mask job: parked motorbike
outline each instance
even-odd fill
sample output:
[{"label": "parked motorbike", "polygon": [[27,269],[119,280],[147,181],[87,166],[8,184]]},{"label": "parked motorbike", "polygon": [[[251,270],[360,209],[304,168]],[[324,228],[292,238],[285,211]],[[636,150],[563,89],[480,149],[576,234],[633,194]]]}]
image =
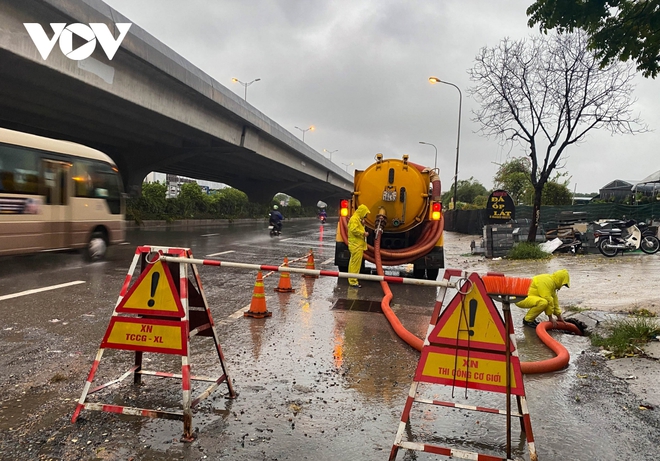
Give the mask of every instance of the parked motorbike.
[{"label": "parked motorbike", "polygon": [[612,257],[616,256],[618,252],[631,251],[641,249],[644,253],[651,254],[657,253],[660,249],[660,241],[656,236],[653,230],[644,222],[638,223],[633,220],[621,221],[614,223],[610,229],[601,229],[594,231],[594,241],[603,256]]}]

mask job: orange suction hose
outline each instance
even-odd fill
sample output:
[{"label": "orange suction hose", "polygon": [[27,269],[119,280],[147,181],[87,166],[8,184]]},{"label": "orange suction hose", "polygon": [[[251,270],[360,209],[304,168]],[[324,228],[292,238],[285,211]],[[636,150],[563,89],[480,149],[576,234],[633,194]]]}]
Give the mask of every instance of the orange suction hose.
[{"label": "orange suction hose", "polygon": [[[407,330],[401,323],[390,307],[389,303],[393,296],[388,284],[384,281],[379,282],[385,295],[381,302],[381,308],[385,316],[398,336],[412,347],[421,352],[423,345],[423,341]],[[378,275],[384,275],[380,258],[380,236],[378,235],[374,243],[375,262]]]},{"label": "orange suction hose", "polygon": [[[536,328],[536,332],[541,341],[553,351],[557,355],[554,358],[535,362],[521,362],[521,369],[523,374],[530,374],[543,373],[555,371],[565,368],[569,364],[570,355],[563,345],[552,338],[546,330],[553,329],[552,322],[546,321],[540,323]],[[582,333],[576,325],[566,322],[557,322],[557,329],[568,331],[582,336]]]}]

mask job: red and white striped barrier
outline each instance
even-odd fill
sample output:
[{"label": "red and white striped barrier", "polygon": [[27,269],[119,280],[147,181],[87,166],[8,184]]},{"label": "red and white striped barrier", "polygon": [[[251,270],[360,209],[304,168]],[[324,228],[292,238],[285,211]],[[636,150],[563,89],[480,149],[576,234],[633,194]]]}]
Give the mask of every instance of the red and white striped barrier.
[{"label": "red and white striped barrier", "polygon": [[166,262],[177,263],[181,263],[185,262],[189,264],[251,270],[297,273],[305,275],[316,276],[321,276],[341,278],[355,278],[360,280],[373,281],[379,282],[384,281],[389,283],[400,284],[428,286],[455,288],[456,284],[445,280],[429,280],[415,279],[393,276],[386,276],[362,274],[358,274],[326,270],[315,270],[289,267],[270,265],[264,265],[230,262],[202,259],[191,259],[160,255],[159,259]]}]

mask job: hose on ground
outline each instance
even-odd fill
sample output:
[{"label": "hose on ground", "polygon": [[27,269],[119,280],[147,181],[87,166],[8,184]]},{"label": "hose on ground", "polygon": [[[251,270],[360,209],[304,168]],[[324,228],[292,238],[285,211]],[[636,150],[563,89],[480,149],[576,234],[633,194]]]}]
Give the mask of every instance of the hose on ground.
[{"label": "hose on ground", "polygon": [[[569,364],[570,355],[563,345],[550,336],[547,330],[553,329],[553,325],[550,321],[540,322],[536,328],[536,332],[541,341],[557,355],[550,359],[534,362],[521,362],[521,369],[523,374],[534,374],[555,371],[565,368]],[[575,324],[568,322],[557,322],[557,329],[571,332],[582,336],[582,332]]]},{"label": "hose on ground", "polygon": [[[533,374],[553,372],[565,368],[568,364],[570,359],[570,355],[563,345],[550,336],[547,330],[551,329],[557,329],[567,331],[575,334],[582,335],[583,331],[571,322],[558,322],[556,328],[553,326],[552,322],[546,321],[539,324],[536,329],[537,334],[543,343],[557,355],[550,359],[534,362],[521,362],[521,370],[523,374]],[[423,345],[423,340],[417,337],[406,329],[392,310],[390,306],[390,302],[393,296],[388,284],[384,281],[380,281],[381,287],[384,293],[384,297],[381,301],[381,308],[385,316],[395,332],[401,339],[415,349],[421,352]],[[382,263],[380,259],[380,233],[378,233],[374,243],[374,252],[375,256],[374,261],[378,275],[384,275]]]}]

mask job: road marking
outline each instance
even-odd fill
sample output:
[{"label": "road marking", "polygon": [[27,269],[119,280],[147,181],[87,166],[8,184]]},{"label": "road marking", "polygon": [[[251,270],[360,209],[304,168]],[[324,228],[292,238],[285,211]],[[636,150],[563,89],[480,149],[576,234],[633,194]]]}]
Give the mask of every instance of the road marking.
[{"label": "road marking", "polygon": [[216,324],[221,325],[227,325],[232,322],[238,319],[239,318],[244,317],[244,312],[246,312],[250,309],[250,305],[248,305],[238,310],[224,319],[217,322],[216,323]]},{"label": "road marking", "polygon": [[326,260],[321,263],[321,265],[326,265],[334,261],[334,258],[330,258]]},{"label": "road marking", "polygon": [[47,287],[39,288],[2,296],[0,296],[0,301],[6,300],[37,293],[52,290],[63,288],[84,283],[87,282],[80,280],[56,285]]},{"label": "road marking", "polygon": [[220,233],[210,233],[212,234],[206,234],[200,236],[202,237],[207,237],[220,235]]},{"label": "road marking", "polygon": [[211,257],[226,254],[235,252],[235,250],[229,250],[221,252],[206,255],[205,257]]},{"label": "road marking", "polygon": [[295,238],[287,238],[285,239],[281,239],[280,241],[282,242],[292,240]]},{"label": "road marking", "polygon": [[238,310],[234,313],[229,316],[228,315],[228,319],[236,319],[244,316],[242,314],[250,309],[250,304]]}]

